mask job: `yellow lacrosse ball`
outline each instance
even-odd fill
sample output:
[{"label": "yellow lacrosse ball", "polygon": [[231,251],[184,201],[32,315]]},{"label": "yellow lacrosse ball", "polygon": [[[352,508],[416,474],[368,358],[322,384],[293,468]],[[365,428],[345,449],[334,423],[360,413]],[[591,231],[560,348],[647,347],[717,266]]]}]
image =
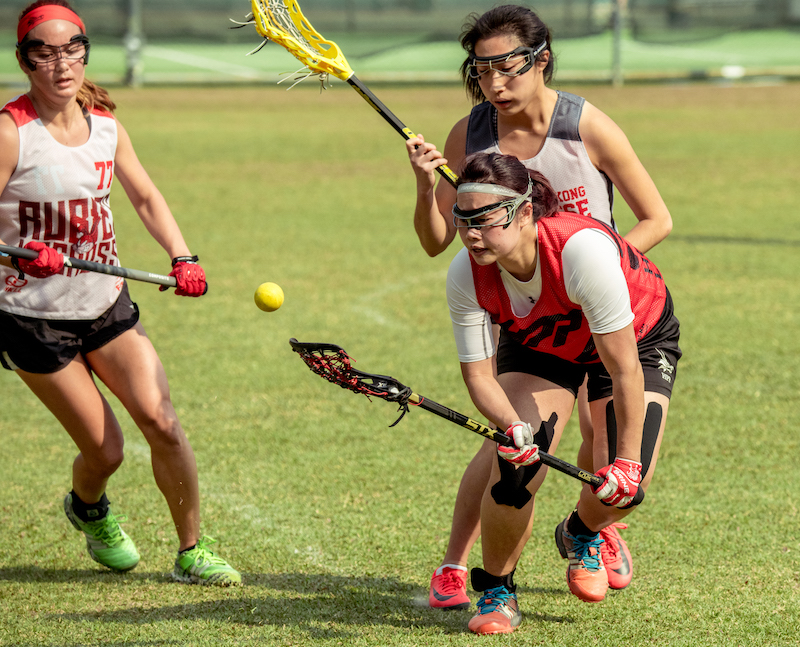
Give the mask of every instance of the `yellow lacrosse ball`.
[{"label": "yellow lacrosse ball", "polygon": [[265,282],[259,286],[255,292],[254,297],[255,304],[263,311],[270,312],[274,311],[280,308],[284,301],[284,293],[280,286],[272,282]]}]

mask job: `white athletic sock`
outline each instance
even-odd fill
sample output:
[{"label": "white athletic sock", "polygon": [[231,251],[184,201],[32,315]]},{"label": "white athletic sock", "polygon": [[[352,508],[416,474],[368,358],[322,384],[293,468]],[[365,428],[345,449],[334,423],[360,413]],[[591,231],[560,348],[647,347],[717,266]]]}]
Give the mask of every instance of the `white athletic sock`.
[{"label": "white athletic sock", "polygon": [[436,569],[435,575],[441,575],[445,567],[449,568],[459,570],[467,571],[467,568],[463,566],[455,564],[445,564]]}]

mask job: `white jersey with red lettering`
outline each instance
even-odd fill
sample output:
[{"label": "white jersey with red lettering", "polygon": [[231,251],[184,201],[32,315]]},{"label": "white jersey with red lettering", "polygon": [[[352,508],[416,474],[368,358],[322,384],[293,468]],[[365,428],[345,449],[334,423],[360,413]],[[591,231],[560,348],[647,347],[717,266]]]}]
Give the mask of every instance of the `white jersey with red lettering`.
[{"label": "white jersey with red lettering", "polygon": [[[13,117],[19,132],[19,155],[16,168],[0,197],[0,238],[8,245],[23,246],[31,240],[41,241],[67,256],[107,264],[119,266],[109,195],[113,177],[117,138],[117,122],[110,112],[95,110],[87,114],[90,125],[90,136],[85,144],[74,147],[66,146],[56,141],[43,124],[28,96],[22,94],[1,108]],[[26,276],[21,280],[15,270],[0,265],[0,310],[23,316],[52,320],[91,320],[98,317],[116,302],[124,281],[118,277],[66,268],[60,274],[42,279]]]},{"label": "white jersey with red lettering", "polygon": [[[596,168],[590,159],[579,133],[579,123],[585,101],[582,97],[558,90],[558,97],[543,146],[535,157],[521,161],[528,169],[538,171],[544,175],[557,193],[560,205],[559,211],[570,212],[591,217],[611,225],[616,229],[612,216],[613,204],[613,185],[609,177]],[[501,153],[497,129],[497,111],[491,103],[486,101],[473,108],[469,118],[466,142],[466,155],[477,152],[490,152]]]}]

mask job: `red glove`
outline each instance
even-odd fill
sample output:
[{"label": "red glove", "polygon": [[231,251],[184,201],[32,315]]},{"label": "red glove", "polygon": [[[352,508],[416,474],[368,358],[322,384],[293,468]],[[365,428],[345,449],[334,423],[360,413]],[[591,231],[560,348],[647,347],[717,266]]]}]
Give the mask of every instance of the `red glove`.
[{"label": "red glove", "polygon": [[64,258],[61,253],[39,241],[31,241],[25,245],[25,249],[35,250],[40,254],[37,258],[30,260],[21,258],[17,258],[16,267],[21,272],[35,278],[46,278],[61,272],[64,266]]},{"label": "red glove", "polygon": [[511,424],[506,431],[506,435],[513,439],[516,446],[510,447],[498,445],[497,450],[500,457],[513,464],[526,466],[540,461],[538,445],[534,442],[533,431],[529,424],[520,421],[516,421]]},{"label": "red glove", "polygon": [[[185,296],[198,297],[204,295],[207,291],[207,284],[204,271],[201,266],[197,263],[199,257],[195,256],[177,257],[172,261],[173,268],[169,275],[176,278],[177,283],[175,294],[181,296]],[[159,290],[164,291],[168,289],[168,286],[160,286]]]},{"label": "red glove", "polygon": [[614,463],[601,469],[596,475],[605,480],[598,488],[592,488],[593,491],[603,503],[620,508],[624,507],[630,503],[636,495],[641,481],[641,474],[642,464],[638,462],[621,458],[617,458]]}]

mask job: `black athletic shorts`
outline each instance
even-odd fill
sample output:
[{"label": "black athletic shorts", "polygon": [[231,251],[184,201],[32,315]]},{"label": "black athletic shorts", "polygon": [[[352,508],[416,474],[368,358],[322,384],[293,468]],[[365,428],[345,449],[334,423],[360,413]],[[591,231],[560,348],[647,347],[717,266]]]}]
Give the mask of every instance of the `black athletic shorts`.
[{"label": "black athletic shorts", "polygon": [[44,374],[55,372],[69,364],[79,353],[84,355],[103,346],[134,326],[139,319],[138,306],[130,300],[127,284],[124,284],[116,303],[95,320],[47,320],[20,316],[0,311],[0,362],[6,369],[13,370],[18,368],[27,372]]},{"label": "black athletic shorts", "polygon": [[[576,396],[581,385],[588,376],[587,387],[589,402],[613,395],[611,378],[602,363],[590,364],[577,364],[521,345],[501,330],[497,359],[498,374],[518,372],[540,377],[566,389]],[[670,398],[676,377],[677,363],[682,354],[679,345],[679,323],[674,314],[671,296],[668,291],[664,309],[656,325],[638,344],[639,356],[643,371],[646,392],[658,392]]]}]

